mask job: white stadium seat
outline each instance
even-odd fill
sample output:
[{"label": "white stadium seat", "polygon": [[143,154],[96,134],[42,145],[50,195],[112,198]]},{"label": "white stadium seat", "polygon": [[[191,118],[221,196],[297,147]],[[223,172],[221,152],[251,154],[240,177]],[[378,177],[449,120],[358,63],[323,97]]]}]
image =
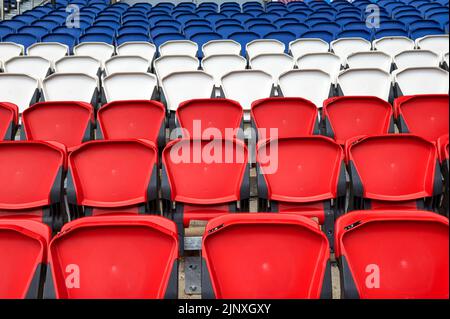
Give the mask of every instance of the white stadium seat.
[{"label": "white stadium seat", "polygon": [[127,42],[120,45],[116,48],[118,56],[119,55],[136,55],[146,59],[151,63],[152,63],[156,53],[156,48],[154,44],[147,42]]},{"label": "white stadium seat", "polygon": [[276,53],[274,54],[260,54],[254,57],[250,61],[250,67],[255,70],[260,70],[265,72],[271,75],[276,86],[277,82],[280,75],[285,72],[293,69],[295,65],[295,62],[292,57],[284,53]]},{"label": "white stadium seat", "polygon": [[449,94],[449,75],[447,71],[437,67],[418,67],[416,68],[410,68],[401,70],[395,74],[395,78],[394,80],[396,84],[398,95],[407,95],[430,94]]},{"label": "white stadium seat", "polygon": [[398,36],[394,36],[390,37],[384,37],[373,41],[373,49],[375,50],[384,52],[388,54],[393,58],[396,55],[404,51],[408,50],[412,50],[416,47],[414,41],[406,37]]},{"label": "white stadium seat", "polygon": [[67,56],[62,58],[55,63],[55,73],[83,73],[89,75],[93,77],[97,77],[101,68],[101,62],[93,57],[87,56],[83,56]]},{"label": "white stadium seat", "polygon": [[327,73],[331,76],[333,83],[335,83],[336,79],[340,72],[342,67],[342,61],[340,57],[332,53],[327,52],[323,53],[310,53],[302,56],[298,58],[296,62],[297,66],[300,70],[307,69],[316,69],[321,70]]},{"label": "white stadium seat", "polygon": [[337,82],[342,94],[345,96],[375,96],[389,102],[392,84],[391,76],[388,72],[375,68],[359,68],[357,69],[349,69],[345,70],[338,76],[338,80]]},{"label": "white stadium seat", "polygon": [[43,80],[49,73],[51,69],[51,62],[41,57],[35,56],[18,56],[11,59],[4,63],[4,68],[5,72],[10,73],[19,73],[26,74],[34,78],[39,80]]},{"label": "white stadium seat", "polygon": [[213,40],[206,43],[202,46],[202,50],[204,58],[214,55],[231,55],[229,54],[239,55],[241,51],[241,45],[237,42],[233,40],[227,40],[223,39],[225,40]]},{"label": "white stadium seat", "polygon": [[289,51],[296,61],[300,56],[305,54],[312,53],[316,53],[329,52],[330,47],[328,43],[323,40],[319,39],[310,38],[298,39],[289,43]]},{"label": "white stadium seat", "polygon": [[201,65],[203,70],[214,77],[216,87],[219,87],[221,84],[221,80],[224,75],[232,71],[245,70],[247,64],[247,60],[240,55],[230,54],[225,54],[221,55],[211,55],[207,57],[202,59]]},{"label": "white stadium seat", "polygon": [[74,47],[73,52],[74,50],[74,55],[89,56],[94,58],[100,61],[102,65],[102,69],[104,66],[104,62],[110,58],[114,54],[115,50],[114,46],[105,43],[99,42],[85,42],[81,43]]},{"label": "white stadium seat", "polygon": [[23,54],[24,50],[23,46],[15,43],[9,42],[0,42],[0,63],[3,63],[13,57],[19,56]]},{"label": "white stadium seat", "polygon": [[175,40],[173,41],[168,41],[159,46],[159,50],[160,56],[173,55],[186,55],[194,57],[198,56],[197,55],[198,47],[196,43],[188,40]]},{"label": "white stadium seat", "polygon": [[407,68],[416,67],[439,67],[441,61],[441,57],[437,54],[431,51],[427,50],[407,50],[409,51],[404,51],[394,57],[394,62],[399,70]]},{"label": "white stadium seat", "polygon": [[359,52],[370,51],[372,47],[372,43],[362,38],[341,38],[331,42],[330,46],[333,53],[340,57],[343,62],[345,62],[348,56],[353,53]]},{"label": "white stadium seat", "polygon": [[150,61],[140,56],[132,55],[117,55],[119,56],[114,56],[109,59],[105,62],[105,74],[106,76],[110,75],[114,73],[125,72],[148,72],[151,65],[150,66]]},{"label": "white stadium seat", "polygon": [[38,80],[25,74],[4,73],[0,73],[0,101],[5,102],[9,102],[14,104],[18,106],[20,114],[32,103],[36,102],[36,96],[38,92],[39,88],[39,84]]},{"label": "white stadium seat", "polygon": [[36,43],[27,48],[27,56],[38,56],[44,58],[48,60],[52,63],[52,69],[56,61],[69,54],[69,49],[66,45],[59,43],[45,42],[40,43]]},{"label": "white stadium seat", "polygon": [[445,35],[430,35],[420,38],[416,40],[416,47],[419,49],[429,50],[434,52],[440,55],[440,56],[448,52],[449,50],[449,35],[447,34]]},{"label": "white stadium seat", "polygon": [[42,90],[45,101],[80,101],[90,103],[92,103],[97,91],[98,82],[97,78],[92,77],[86,74],[78,73],[55,73],[46,78],[43,82]]},{"label": "white stadium seat", "polygon": [[377,68],[389,73],[391,72],[393,58],[390,55],[381,51],[370,51],[368,52],[359,52],[351,54],[347,59],[346,63],[348,67],[352,69],[355,68]]},{"label": "white stadium seat", "polygon": [[114,73],[104,78],[103,82],[103,86],[105,98],[108,103],[113,101],[124,100],[151,100],[157,87],[157,80],[155,75],[143,72],[125,72],[123,73]]},{"label": "white stadium seat", "polygon": [[285,49],[285,45],[281,42],[277,40],[273,39],[257,39],[259,40],[254,40],[246,44],[246,50],[249,60],[253,59],[256,56],[262,54],[269,54],[284,53]]},{"label": "white stadium seat", "polygon": [[154,67],[155,73],[160,81],[166,76],[171,73],[177,72],[188,71],[193,71],[198,70],[199,66],[199,60],[195,57],[187,55],[167,55],[169,56],[164,56],[157,58],[154,62]]}]

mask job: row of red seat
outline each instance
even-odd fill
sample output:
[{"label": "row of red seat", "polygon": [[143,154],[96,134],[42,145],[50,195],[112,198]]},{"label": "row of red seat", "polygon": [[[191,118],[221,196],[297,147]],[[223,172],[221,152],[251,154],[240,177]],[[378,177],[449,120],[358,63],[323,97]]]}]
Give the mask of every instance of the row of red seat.
[{"label": "row of red seat", "polygon": [[[0,274],[0,298],[178,298],[178,240],[176,225],[168,219],[157,216],[125,216],[111,215],[78,219],[65,225],[60,233],[52,238],[50,229],[42,223],[21,219],[0,219]],[[202,298],[332,298],[332,287],[329,242],[315,222],[303,216],[284,214],[250,213],[225,215],[211,220],[207,225],[202,246]],[[341,275],[341,298],[449,298],[449,262],[448,219],[437,214],[423,211],[388,211],[355,211],[342,216],[336,221],[336,255]]]},{"label": "row of red seat", "polygon": [[[322,111],[320,124],[318,118],[319,110],[309,101],[299,98],[274,97],[255,101],[252,107],[252,120],[262,140],[271,137],[270,128],[277,128],[277,137],[300,136],[314,134],[322,134],[331,137],[341,144],[356,136],[394,133],[394,121],[402,133],[412,133],[434,142],[441,136],[448,133],[449,95],[420,95],[401,97],[396,100],[393,107],[387,102],[375,97],[364,97],[348,96],[332,98],[325,101]],[[36,104],[24,111],[22,117],[23,127],[21,131],[22,139],[33,140],[50,140],[63,143],[70,149],[88,140],[93,139],[93,129],[95,125],[94,111],[91,105],[83,102],[43,102]],[[140,138],[152,141],[162,148],[165,143],[166,111],[162,103],[155,101],[117,101],[104,105],[97,113],[97,139],[111,139]],[[201,99],[187,101],[181,104],[176,115],[178,125],[186,130],[183,135],[198,138],[207,128],[216,128],[224,138],[226,129],[237,129],[243,126],[243,108],[235,101],[223,99]],[[0,103],[0,139],[12,140],[18,124],[18,112],[16,107],[9,103]],[[200,127],[200,132],[195,131],[194,124]]]}]

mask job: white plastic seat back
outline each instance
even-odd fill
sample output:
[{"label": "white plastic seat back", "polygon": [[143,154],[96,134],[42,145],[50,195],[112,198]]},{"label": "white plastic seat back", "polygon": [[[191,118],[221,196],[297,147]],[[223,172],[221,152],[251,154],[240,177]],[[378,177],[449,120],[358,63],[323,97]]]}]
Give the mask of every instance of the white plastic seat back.
[{"label": "white plastic seat back", "polygon": [[216,87],[219,87],[221,84],[221,78],[226,74],[232,71],[245,70],[247,63],[246,59],[239,55],[231,54],[225,55],[212,55],[207,57],[202,60],[201,64],[204,71],[214,77]]},{"label": "white plastic seat back", "polygon": [[392,58],[389,54],[379,51],[370,51],[368,52],[359,52],[351,54],[347,59],[346,63],[348,68],[352,69],[363,68],[377,68],[389,73],[390,73],[392,66]]},{"label": "white plastic seat back", "polygon": [[322,108],[324,100],[328,99],[330,94],[330,90],[332,86],[332,77],[327,73],[317,69],[308,70],[294,70],[287,72],[280,77],[279,82],[279,87],[284,97],[300,97],[308,100],[314,103],[317,108]]},{"label": "white plastic seat back", "polygon": [[196,57],[185,55],[171,55],[167,56],[163,56],[158,58],[154,61],[154,66],[155,72],[160,82],[165,76],[175,72],[189,71],[193,71],[198,70],[199,66],[199,61]]},{"label": "white plastic seat back", "polygon": [[398,72],[395,76],[395,80],[403,95],[430,94],[449,94],[449,75],[447,71],[436,67],[423,67],[421,68],[409,68]]},{"label": "white plastic seat back", "polygon": [[341,58],[342,62],[345,62],[348,56],[353,53],[360,52],[370,51],[372,47],[372,43],[362,38],[343,38],[332,41],[330,45],[332,52]]},{"label": "white plastic seat back", "polygon": [[74,55],[90,56],[100,61],[103,69],[105,61],[109,59],[114,53],[114,46],[105,43],[99,42],[84,42],[86,43],[81,43],[74,47]]},{"label": "white plastic seat back", "polygon": [[317,53],[328,52],[330,47],[328,43],[320,39],[316,39],[312,38],[310,39],[307,38],[303,39],[299,39],[292,41],[289,45],[289,50],[296,61],[300,56],[305,54],[312,53]]},{"label": "white plastic seat back", "polygon": [[42,80],[46,77],[49,72],[51,68],[51,62],[41,57],[33,56],[21,56],[19,57],[15,57],[11,59],[4,63],[5,72],[10,73],[21,73],[26,74],[38,80]]},{"label": "white plastic seat back", "polygon": [[0,42],[0,64],[1,64],[5,62],[11,58],[14,57],[22,55],[24,53],[24,49],[23,46],[15,43],[9,42]]},{"label": "white plastic seat back", "polygon": [[227,74],[222,78],[222,87],[225,98],[231,99],[239,102],[243,108],[244,112],[244,121],[250,121],[250,115],[251,105],[255,100],[270,97],[273,85],[273,79],[271,75],[263,71],[257,70],[243,70],[241,71],[234,71]]},{"label": "white plastic seat back", "polygon": [[223,39],[225,40],[213,40],[206,43],[202,46],[202,50],[204,58],[214,55],[239,55],[241,51],[241,45],[237,42],[233,40],[227,40]]},{"label": "white plastic seat back", "polygon": [[136,55],[148,60],[151,64],[155,56],[156,52],[156,48],[154,44],[147,42],[127,42],[122,44],[117,47],[117,54],[120,55]]},{"label": "white plastic seat back", "polygon": [[134,56],[123,55],[117,56],[112,57],[105,62],[105,72],[106,76],[114,73],[125,72],[148,72],[150,67],[150,62],[146,59],[140,56]]},{"label": "white plastic seat back", "polygon": [[89,75],[93,77],[97,77],[99,70],[101,67],[101,62],[93,57],[87,56],[68,56],[58,60],[55,64],[55,73],[83,73]]},{"label": "white plastic seat back", "polygon": [[39,85],[38,80],[27,75],[23,74],[4,73],[0,73],[0,101],[5,102],[9,102],[14,104],[18,106],[20,114],[22,112],[27,108],[28,108]]},{"label": "white plastic seat back", "polygon": [[285,45],[281,42],[277,40],[273,39],[257,39],[259,40],[254,40],[246,44],[246,50],[249,60],[250,60],[258,55],[263,54],[279,54],[284,53],[285,49]]},{"label": "white plastic seat back", "polygon": [[334,84],[339,74],[342,66],[342,60],[336,55],[332,53],[327,52],[325,53],[312,53],[304,55],[298,58],[296,62],[297,66],[300,70],[307,69],[317,69],[328,73],[331,77]]},{"label": "white plastic seat back", "polygon": [[173,41],[168,41],[159,46],[159,50],[160,56],[173,55],[186,55],[190,56],[195,57],[197,56],[198,46],[196,43],[188,40],[175,40]]},{"label": "white plastic seat back", "polygon": [[295,63],[292,57],[286,54],[282,53],[276,54],[261,54],[256,56],[250,60],[250,65],[252,69],[257,70],[261,70],[271,75],[276,86],[279,76],[283,73],[293,69],[295,65]]},{"label": "white plastic seat back", "polygon": [[392,57],[392,58],[401,52],[414,49],[415,45],[414,41],[406,37],[398,36],[391,37],[384,37],[373,41],[373,46],[374,50],[381,51],[386,53]]},{"label": "white plastic seat back", "polygon": [[124,73],[115,73],[108,76],[103,80],[103,86],[105,95],[107,102],[122,100],[150,100],[157,86],[157,80],[155,75],[143,72],[126,72]]},{"label": "white plastic seat back", "polygon": [[416,46],[418,49],[427,50],[433,51],[441,56],[449,51],[449,35],[447,34],[445,35],[430,35],[420,38],[416,40]]},{"label": "white plastic seat back", "polygon": [[81,101],[91,103],[95,90],[97,87],[97,79],[86,74],[78,73],[55,73],[46,78],[43,82],[43,93],[45,101]]},{"label": "white plastic seat back", "polygon": [[192,99],[211,98],[214,86],[214,80],[212,76],[202,71],[189,71],[185,72],[176,72],[168,75],[162,79],[162,88],[167,104],[168,109],[171,111],[176,111],[180,103]]},{"label": "white plastic seat back", "polygon": [[375,96],[389,102],[390,93],[392,84],[390,74],[380,69],[372,68],[361,68],[359,69],[349,69],[342,72],[338,78],[338,83],[342,91],[345,96]]},{"label": "white plastic seat back", "polygon": [[415,67],[439,67],[441,59],[440,56],[432,51],[426,50],[408,50],[410,51],[405,51],[399,54],[394,57],[394,62],[396,65],[398,70]]},{"label": "white plastic seat back", "polygon": [[54,63],[58,60],[69,54],[68,46],[60,43],[44,42],[40,43],[36,43],[27,48],[27,56],[38,56],[46,59],[52,63],[52,67],[54,67]]}]

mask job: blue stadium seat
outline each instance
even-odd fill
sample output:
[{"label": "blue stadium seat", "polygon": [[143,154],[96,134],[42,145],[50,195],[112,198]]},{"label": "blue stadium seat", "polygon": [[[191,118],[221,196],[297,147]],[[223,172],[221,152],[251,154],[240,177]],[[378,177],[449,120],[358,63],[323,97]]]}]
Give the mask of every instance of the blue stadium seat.
[{"label": "blue stadium seat", "polygon": [[449,21],[449,16],[448,12],[446,13],[435,13],[427,17],[429,19],[436,21],[442,25],[440,26],[443,26],[448,25]]},{"label": "blue stadium seat", "polygon": [[442,26],[436,21],[432,20],[428,20],[422,19],[423,20],[418,20],[410,24],[409,27],[410,31],[418,28],[427,27],[438,27]]},{"label": "blue stadium seat", "polygon": [[248,20],[254,18],[252,15],[244,13],[237,13],[231,16],[234,19],[236,19],[243,23]]},{"label": "blue stadium seat", "polygon": [[132,33],[133,34],[141,34],[148,35],[149,31],[145,26],[122,26],[122,27],[118,29],[118,33],[119,37],[120,35]]},{"label": "blue stadium seat", "polygon": [[184,30],[185,35],[189,38],[195,34],[204,33],[214,32],[214,30],[209,26],[203,26],[205,25],[198,26],[194,25],[192,26],[186,27]]},{"label": "blue stadium seat", "polygon": [[304,38],[316,38],[321,39],[329,43],[333,41],[335,37],[331,32],[324,30],[312,30],[307,32],[306,32],[301,36]]},{"label": "blue stadium seat", "polygon": [[31,24],[38,19],[34,16],[29,14],[23,13],[24,14],[14,16],[12,19],[14,21],[20,21],[26,23],[27,25]]},{"label": "blue stadium seat", "polygon": [[216,32],[220,34],[222,37],[226,38],[230,36],[232,34],[238,32],[244,32],[245,30],[245,28],[240,24],[225,24],[218,27],[216,27]]},{"label": "blue stadium seat", "polygon": [[303,12],[290,12],[283,17],[286,18],[293,18],[298,20],[298,22],[302,22],[303,23],[307,18],[307,14]]},{"label": "blue stadium seat", "polygon": [[[203,32],[199,33],[196,33],[189,37],[190,40],[197,43],[198,47],[198,48],[202,48],[203,44],[204,44],[210,41],[215,40],[223,39],[223,38],[219,33],[213,32]],[[198,55],[201,59],[202,55],[202,51],[200,49],[198,52]]]},{"label": "blue stadium seat", "polygon": [[222,19],[225,19],[230,18],[226,15],[221,13],[213,13],[206,15],[204,18],[211,22],[213,24],[214,24],[218,21]]},{"label": "blue stadium seat", "polygon": [[176,33],[175,32],[171,33],[163,33],[156,35],[158,36],[153,36],[153,40],[154,44],[158,47],[162,44],[167,41],[174,40],[182,40],[186,39],[184,35],[180,33]]},{"label": "blue stadium seat", "polygon": [[197,15],[193,14],[183,14],[175,18],[183,24],[190,20],[196,19],[200,19],[199,18]]},{"label": "blue stadium seat", "polygon": [[27,24],[21,21],[11,20],[7,20],[0,22],[1,27],[2,26],[6,26],[11,28],[17,31],[19,29],[22,27],[27,26]]},{"label": "blue stadium seat", "polygon": [[15,30],[7,26],[4,26],[0,25],[0,40],[4,37],[10,34],[12,34],[16,31]]},{"label": "blue stadium seat", "polygon": [[223,25],[232,24],[236,24],[241,25],[241,22],[239,20],[230,18],[226,18],[218,20],[214,23],[216,28]]},{"label": "blue stadium seat", "polygon": [[49,31],[51,31],[57,27],[61,25],[61,24],[51,20],[42,19],[37,21],[32,24],[34,26],[40,26],[45,28]]},{"label": "blue stadium seat", "polygon": [[93,34],[91,33],[100,34],[104,34],[111,37],[114,37],[116,33],[116,31],[114,28],[106,26],[91,26],[85,30],[85,34]]},{"label": "blue stadium seat", "polygon": [[227,37],[237,42],[241,45],[241,55],[245,57],[246,55],[246,45],[247,43],[260,38],[258,34],[253,32],[236,32],[232,34]]},{"label": "blue stadium seat", "polygon": [[151,41],[150,37],[146,34],[138,33],[126,33],[119,35],[116,39],[116,44],[119,45],[120,45],[127,42],[151,42]]},{"label": "blue stadium seat", "polygon": [[39,42],[41,38],[48,33],[48,30],[46,28],[37,26],[24,26],[18,30],[18,33],[26,33],[31,34],[37,37],[39,40]]},{"label": "blue stadium seat", "polygon": [[379,38],[391,36],[403,36],[408,37],[408,32],[402,29],[398,28],[381,28],[376,30],[374,36],[377,40]]},{"label": "blue stadium seat", "polygon": [[295,34],[291,32],[287,31],[275,31],[269,33],[264,36],[265,39],[273,39],[278,40],[283,43],[285,44],[285,51],[287,52],[289,48],[289,44],[290,42],[295,40],[296,38]]},{"label": "blue stadium seat", "polygon": [[[120,29],[121,24],[115,21],[104,20],[100,20],[102,21],[95,21],[92,26],[95,27],[99,26],[100,27],[108,27],[113,29],[114,30]],[[146,22],[142,23],[143,24]]]},{"label": "blue stadium seat", "polygon": [[410,38],[414,40],[418,38],[420,38],[427,35],[436,35],[443,34],[446,32],[440,27],[420,27],[410,31]]},{"label": "blue stadium seat", "polygon": [[276,25],[279,28],[286,24],[293,23],[298,23],[298,20],[293,18],[279,18],[273,22],[275,26]]},{"label": "blue stadium seat", "polygon": [[323,22],[312,25],[311,28],[310,26],[311,31],[320,30],[324,30],[329,32],[333,34],[334,36],[341,31],[341,27],[339,24],[332,22]]},{"label": "blue stadium seat", "polygon": [[264,18],[254,18],[247,20],[244,24],[247,28],[253,25],[260,24],[269,24],[272,22],[268,19]]},{"label": "blue stadium seat", "polygon": [[64,44],[68,46],[70,53],[77,42],[78,39],[74,36],[70,34],[64,33],[50,33],[42,38],[42,42],[56,42]]},{"label": "blue stadium seat", "polygon": [[277,27],[272,24],[255,24],[257,25],[253,25],[248,28],[249,31],[256,33],[261,37],[265,37],[265,35],[271,32],[277,31],[278,30]]},{"label": "blue stadium seat", "polygon": [[201,26],[201,25],[210,27],[212,26],[210,22],[208,20],[204,19],[193,19],[188,21],[183,25],[186,27],[195,25],[196,26]]},{"label": "blue stadium seat", "polygon": [[62,26],[63,27],[58,27],[53,30],[52,33],[65,33],[69,34],[73,36],[77,39],[82,35],[83,31],[82,29],[78,28],[69,28]]},{"label": "blue stadium seat", "polygon": [[91,33],[87,34],[82,35],[79,40],[80,43],[89,42],[101,42],[109,44],[114,44],[114,37],[104,33]]},{"label": "blue stadium seat", "polygon": [[344,30],[340,32],[336,35],[336,39],[343,38],[357,37],[365,39],[369,41],[372,41],[372,34],[370,31],[366,30]]},{"label": "blue stadium seat", "polygon": [[291,32],[298,38],[300,38],[303,34],[304,33],[310,30],[308,26],[306,24],[300,23],[288,23],[279,28],[281,29],[279,30]]},{"label": "blue stadium seat", "polygon": [[258,18],[262,18],[267,19],[272,22],[279,19],[284,16],[279,14],[276,12],[268,12],[266,13],[262,13],[258,15]]},{"label": "blue stadium seat", "polygon": [[5,42],[12,42],[23,45],[25,50],[31,45],[39,41],[39,39],[35,36],[31,34],[23,33],[19,33],[15,34],[11,34],[4,37],[3,40]]},{"label": "blue stadium seat", "polygon": [[179,33],[180,28],[173,26],[154,26],[150,31],[150,33],[153,38],[158,36],[162,34],[173,33]]}]

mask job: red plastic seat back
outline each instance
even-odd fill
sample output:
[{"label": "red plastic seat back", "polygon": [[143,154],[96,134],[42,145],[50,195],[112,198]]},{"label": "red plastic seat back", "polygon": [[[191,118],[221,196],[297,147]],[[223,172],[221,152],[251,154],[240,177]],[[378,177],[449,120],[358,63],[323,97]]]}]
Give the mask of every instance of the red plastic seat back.
[{"label": "red plastic seat back", "polygon": [[[202,255],[204,259],[202,274],[206,273],[210,276],[203,275],[202,295],[210,297],[232,299],[239,299],[320,298],[330,294],[326,293],[326,281],[331,279],[327,275],[329,264],[329,253],[328,242],[325,236],[319,229],[317,224],[305,217],[285,214],[259,214],[234,214],[221,216],[210,221],[207,226],[203,240]],[[210,280],[211,284],[208,288],[206,278]]]},{"label": "red plastic seat back", "polygon": [[331,139],[320,136],[305,136],[307,137],[289,138],[284,138],[277,140],[271,140],[262,142],[258,145],[257,152],[257,164],[260,168],[267,186],[268,199],[278,201],[304,203],[321,201],[336,198],[339,180],[343,165],[344,153],[341,147]]},{"label": "red plastic seat back", "polygon": [[18,211],[33,208],[39,208],[49,205],[55,200],[59,201],[59,193],[61,186],[62,173],[66,157],[65,151],[50,143],[34,141],[15,141],[13,142],[0,142],[0,210],[14,210]]},{"label": "red plastic seat back", "polygon": [[406,133],[411,133],[422,137],[430,141],[435,141],[444,134],[448,134],[449,128],[449,95],[428,95],[406,96],[401,97],[395,100],[395,106],[398,119],[401,124],[401,132]]},{"label": "red plastic seat back", "polygon": [[168,143],[162,154],[163,166],[163,197],[169,200],[185,203],[205,205],[226,203],[240,200],[241,196],[240,192],[245,176],[248,160],[248,153],[245,144],[238,140],[199,140],[179,139]]},{"label": "red plastic seat back", "polygon": [[50,228],[44,224],[35,221],[11,219],[0,219],[0,299],[38,298],[42,269],[47,260],[47,247],[50,237]]},{"label": "red plastic seat back", "polygon": [[159,146],[163,146],[164,140],[158,140],[161,134],[161,130],[164,130],[165,109],[162,103],[156,101],[144,100],[137,100],[133,101],[115,101],[107,104],[100,108],[98,112],[98,118],[99,130],[104,139],[128,139],[132,138],[139,139],[146,139],[154,143]]},{"label": "red plastic seat back", "polygon": [[0,102],[0,140],[10,140],[14,137],[12,135],[15,127],[17,125],[18,117],[18,107],[11,103],[4,102]]},{"label": "red plastic seat back", "polygon": [[177,269],[178,247],[177,233],[175,224],[171,221],[158,216],[98,216],[81,218],[65,225],[60,233],[51,241],[49,248],[49,263],[51,271],[46,275],[52,277],[54,287],[48,287],[45,293],[48,297],[54,297],[63,299],[96,298],[114,299],[119,298],[153,298],[176,297],[177,291],[172,283],[177,283]]},{"label": "red plastic seat back", "polygon": [[343,285],[344,296],[348,298],[409,298],[449,298],[449,254],[448,219],[435,213],[423,211],[382,211],[354,211],[339,218],[336,223],[336,256],[341,260],[341,270],[345,273]]},{"label": "red plastic seat back", "polygon": [[22,115],[23,128],[26,140],[34,140],[55,141],[63,144],[70,149],[90,139],[91,132],[94,119],[93,107],[89,103],[81,102],[43,102],[35,104],[31,107],[25,110]]},{"label": "red plastic seat back", "polygon": [[[271,97],[253,102],[251,111],[252,119],[258,131],[258,138],[262,140],[270,138],[277,138],[303,136],[318,134],[318,111],[316,106],[310,101],[301,98],[289,97]],[[277,133],[273,132],[271,134],[271,129],[278,129]]]},{"label": "red plastic seat back", "polygon": [[323,119],[326,125],[327,135],[331,137],[338,143],[342,145],[350,138],[362,135],[378,135],[390,133],[394,133],[393,110],[389,103],[377,97],[343,96],[328,99],[324,102],[323,113]]},{"label": "red plastic seat back", "polygon": [[432,196],[436,193],[435,184],[440,173],[436,148],[434,144],[416,136],[395,134],[389,135],[364,137],[354,142],[348,149],[348,153],[353,184],[355,190],[362,189],[362,197],[369,199],[384,201],[408,201]]},{"label": "red plastic seat back", "polygon": [[144,203],[152,196],[157,196],[154,189],[150,192],[149,186],[156,177],[158,157],[156,146],[152,143],[144,140],[104,140],[88,142],[78,147],[69,156],[68,193],[69,201],[77,205],[94,207],[113,208],[135,205]]},{"label": "red plastic seat back", "polygon": [[180,127],[188,132],[183,132],[183,136],[187,138],[194,138],[199,139],[204,138],[208,139],[212,135],[217,138],[232,138],[236,136],[238,132],[236,130],[240,128],[243,120],[243,111],[241,105],[237,102],[232,100],[219,98],[221,99],[197,99],[186,101],[181,103],[177,110],[176,115]]}]

